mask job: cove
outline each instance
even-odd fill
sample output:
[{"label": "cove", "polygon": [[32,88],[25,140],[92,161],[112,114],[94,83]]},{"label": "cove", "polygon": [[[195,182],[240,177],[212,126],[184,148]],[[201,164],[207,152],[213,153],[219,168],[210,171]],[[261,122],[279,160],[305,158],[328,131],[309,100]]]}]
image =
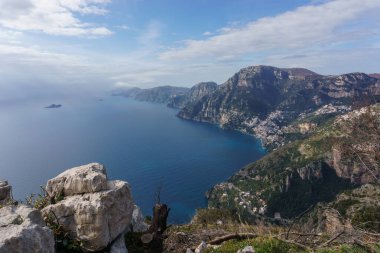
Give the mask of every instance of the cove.
[{"label": "cove", "polygon": [[13,187],[13,194],[16,199],[23,200],[31,193],[39,193],[39,185],[44,185],[48,179],[57,175],[66,169],[91,162],[103,163],[106,167],[109,178],[129,181],[134,199],[145,215],[151,215],[151,209],[155,201],[155,192],[160,189],[161,202],[167,203],[172,210],[169,217],[170,223],[184,223],[189,221],[197,208],[207,207],[204,193],[217,183],[225,180],[243,166],[262,157],[265,153],[258,140],[250,136],[233,131],[224,130],[212,125],[182,120],[175,116],[178,111],[167,107],[165,105],[134,101],[120,97],[106,97],[103,102],[96,99],[86,99],[74,102],[66,101],[61,108],[50,109],[44,108],[45,104],[29,106],[15,106],[0,109],[0,178],[7,179]]}]

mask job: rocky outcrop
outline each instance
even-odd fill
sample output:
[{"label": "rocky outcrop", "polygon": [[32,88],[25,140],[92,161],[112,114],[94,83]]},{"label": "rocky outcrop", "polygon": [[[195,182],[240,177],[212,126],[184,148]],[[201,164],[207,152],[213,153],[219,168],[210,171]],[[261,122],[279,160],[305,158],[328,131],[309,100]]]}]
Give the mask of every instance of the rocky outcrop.
[{"label": "rocky outcrop", "polygon": [[353,157],[348,154],[343,149],[336,145],[332,150],[332,165],[338,176],[344,178],[349,179],[353,183],[360,184],[373,183],[375,178],[380,178],[380,170],[370,170],[366,164],[356,160],[358,160],[357,156]]},{"label": "rocky outcrop", "polygon": [[380,232],[380,226],[378,226],[378,222],[380,215],[380,207],[379,203],[380,191],[380,185],[376,184],[366,184],[357,188],[342,192],[332,201],[328,203],[320,203],[313,208],[299,224],[304,232],[310,232],[325,233],[331,235],[335,235],[343,231],[348,234],[353,232],[357,235],[358,231],[357,228],[368,229],[374,232]]},{"label": "rocky outcrop", "polygon": [[0,253],[17,253],[21,252],[26,253],[33,253],[37,252],[44,253],[51,253],[55,252],[55,244],[53,232],[48,228],[42,218],[41,213],[37,210],[24,205],[13,206],[15,205],[10,205],[0,208]]},{"label": "rocky outcrop", "polygon": [[0,205],[2,205],[8,203],[11,199],[11,192],[12,188],[9,184],[8,186],[8,181],[4,180],[0,180]]},{"label": "rocky outcrop", "polygon": [[60,195],[65,196],[71,196],[76,194],[91,193],[102,191],[107,189],[107,178],[106,171],[103,165],[96,163],[92,163],[90,164],[69,169],[52,179],[48,180],[46,188],[47,195],[54,196]]},{"label": "rocky outcrop", "polygon": [[49,205],[41,210],[45,216],[52,215],[57,218],[59,223],[65,230],[69,232],[71,237],[81,241],[81,247],[87,251],[95,251],[103,249],[114,242],[121,235],[128,230],[131,225],[134,206],[129,186],[127,182],[117,180],[113,181],[108,181],[105,169],[103,165],[94,163],[70,169],[48,181],[46,191],[51,195],[58,195],[64,198],[55,204]]}]

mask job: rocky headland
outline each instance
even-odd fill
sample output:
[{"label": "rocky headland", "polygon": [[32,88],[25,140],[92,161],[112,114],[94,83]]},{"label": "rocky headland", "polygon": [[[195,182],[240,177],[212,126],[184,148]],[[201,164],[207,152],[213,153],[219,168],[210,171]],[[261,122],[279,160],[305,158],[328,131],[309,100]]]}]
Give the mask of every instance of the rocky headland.
[{"label": "rocky headland", "polygon": [[147,89],[133,88],[116,92],[116,94],[142,101],[164,103],[170,107],[179,108],[178,117],[191,120],[215,124],[223,128],[237,130],[257,137],[268,150],[276,149],[301,137],[312,128],[328,118],[343,114],[352,110],[361,103],[374,103],[380,99],[380,80],[378,74],[352,73],[337,75],[321,75],[304,68],[281,68],[260,65],[247,67],[240,70],[225,82],[219,85],[214,82],[202,82],[189,89],[177,87],[165,86]]},{"label": "rocky headland", "polygon": [[161,86],[157,87],[145,89],[143,89],[136,87],[128,88],[119,90],[113,92],[113,96],[121,96],[137,100],[137,101],[141,101],[157,103],[161,103],[168,104],[173,98],[182,96],[188,92],[189,88],[182,87],[168,86]]},{"label": "rocky headland", "polygon": [[309,127],[305,125],[298,125],[304,122],[315,124],[321,119],[338,115],[352,110],[356,102],[367,100],[374,102],[380,98],[380,80],[362,73],[352,73],[334,76],[326,76],[320,75],[306,69],[284,69],[268,66],[252,66],[242,69],[222,84],[218,86],[216,90],[196,102],[187,104],[177,115],[181,118],[216,124],[224,128],[232,129],[251,134],[259,138],[265,147],[271,150],[279,147],[291,141],[293,128],[302,128],[307,132]]}]

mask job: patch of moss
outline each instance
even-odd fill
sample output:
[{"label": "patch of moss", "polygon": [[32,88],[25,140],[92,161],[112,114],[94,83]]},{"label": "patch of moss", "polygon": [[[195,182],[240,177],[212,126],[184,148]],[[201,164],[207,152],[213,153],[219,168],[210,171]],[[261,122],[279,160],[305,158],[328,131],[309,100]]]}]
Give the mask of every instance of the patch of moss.
[{"label": "patch of moss", "polygon": [[232,210],[211,208],[212,209],[197,209],[195,217],[196,217],[196,221],[197,223],[206,224],[215,224],[220,220],[224,223],[228,223],[228,222],[232,223],[238,220],[238,218],[233,214]]}]

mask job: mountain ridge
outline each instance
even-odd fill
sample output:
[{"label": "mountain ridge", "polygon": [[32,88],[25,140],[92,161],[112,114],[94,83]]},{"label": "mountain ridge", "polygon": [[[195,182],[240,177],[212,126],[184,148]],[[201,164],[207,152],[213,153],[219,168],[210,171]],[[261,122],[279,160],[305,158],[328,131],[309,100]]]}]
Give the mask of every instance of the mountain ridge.
[{"label": "mountain ridge", "polygon": [[113,96],[121,96],[134,99],[140,101],[150,102],[157,103],[163,103],[167,104],[173,97],[180,96],[188,92],[190,88],[165,85],[166,86],[161,86],[150,88],[145,89],[134,87],[119,90],[113,92]]},{"label": "mountain ridge", "polygon": [[302,75],[294,76],[294,73],[300,73],[299,69],[284,69],[261,65],[247,67],[242,69],[231,77],[224,83],[219,85],[215,91],[195,103],[188,104],[177,114],[181,118],[216,124],[224,128],[232,129],[254,135],[262,140],[263,145],[270,149],[279,147],[284,144],[282,129],[304,114],[316,111],[324,106],[329,106],[339,114],[350,110],[355,101],[368,97],[368,99],[380,99],[380,80],[369,76],[364,73],[351,73],[333,76],[322,76],[311,71],[302,69]]}]

